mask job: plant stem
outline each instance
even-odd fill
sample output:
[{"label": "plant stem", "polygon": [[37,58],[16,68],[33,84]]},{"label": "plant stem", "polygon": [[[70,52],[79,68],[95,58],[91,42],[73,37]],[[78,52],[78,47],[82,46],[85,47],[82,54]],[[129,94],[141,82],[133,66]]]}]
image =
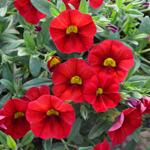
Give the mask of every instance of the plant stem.
[{"label": "plant stem", "polygon": [[95,143],[94,143],[88,139],[84,136],[83,135],[83,139],[84,139],[88,142],[92,144],[94,147],[95,145]]},{"label": "plant stem", "polygon": [[149,148],[146,144],[140,137],[139,135],[138,137],[139,139],[148,150],[149,150]]},{"label": "plant stem", "polygon": [[150,49],[145,49],[147,50],[143,50],[140,52],[138,53],[142,53],[149,52],[150,50]]},{"label": "plant stem", "polygon": [[64,145],[66,149],[66,150],[70,150],[69,149],[66,143],[62,138],[61,140]]}]

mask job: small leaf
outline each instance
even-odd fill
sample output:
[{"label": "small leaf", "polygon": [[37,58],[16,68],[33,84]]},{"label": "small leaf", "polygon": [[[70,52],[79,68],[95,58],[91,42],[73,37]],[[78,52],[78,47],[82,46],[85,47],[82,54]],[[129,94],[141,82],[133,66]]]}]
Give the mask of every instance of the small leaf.
[{"label": "small leaf", "polygon": [[131,135],[136,143],[138,142],[138,137],[136,131],[134,131],[132,135]]},{"label": "small leaf", "polygon": [[61,3],[60,10],[61,12],[66,10],[65,4],[63,3]]},{"label": "small leaf", "polygon": [[31,49],[31,50],[35,50],[35,43],[33,39],[28,32],[25,32],[24,35],[25,45],[26,43],[27,47]]},{"label": "small leaf", "polygon": [[50,10],[53,16],[56,17],[59,15],[59,12],[53,8],[50,9]]},{"label": "small leaf", "polygon": [[135,150],[136,144],[136,142],[132,139],[131,141],[127,143],[125,147],[124,146],[123,150]]},{"label": "small leaf", "polygon": [[77,135],[79,132],[81,125],[81,119],[79,118],[77,118],[72,127],[72,129],[70,135],[67,137],[68,141],[69,142],[73,140]]},{"label": "small leaf", "polygon": [[37,34],[37,39],[36,37],[37,41],[37,44],[40,45],[42,43],[43,39],[43,38],[40,32]]},{"label": "small leaf", "polygon": [[77,150],[93,150],[93,147],[91,146],[87,147],[81,147]]},{"label": "small leaf", "polygon": [[11,136],[7,136],[7,143],[10,148],[14,150],[16,149],[16,143]]},{"label": "small leaf", "polygon": [[121,8],[122,4],[122,0],[116,0],[116,5],[117,3],[118,8]]},{"label": "small leaf", "polygon": [[81,0],[80,4],[79,9],[80,12],[86,14],[88,13],[88,6],[87,8],[86,0]]},{"label": "small leaf", "polygon": [[7,135],[1,131],[0,132],[0,141],[3,145],[8,146],[7,143]]},{"label": "small leaf", "polygon": [[52,139],[51,138],[49,139],[45,139],[44,142],[44,150],[50,150],[52,145]]},{"label": "small leaf", "polygon": [[21,143],[23,146],[28,144],[33,140],[34,136],[31,130],[29,131],[28,131],[21,141]]}]

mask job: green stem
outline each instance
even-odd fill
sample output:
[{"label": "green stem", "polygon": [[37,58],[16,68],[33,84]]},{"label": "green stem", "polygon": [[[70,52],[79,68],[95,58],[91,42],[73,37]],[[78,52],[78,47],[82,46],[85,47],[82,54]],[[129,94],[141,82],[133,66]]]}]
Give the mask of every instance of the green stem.
[{"label": "green stem", "polygon": [[142,53],[149,52],[150,50],[150,49],[145,49],[147,50],[143,50],[140,52],[138,53]]},{"label": "green stem", "polygon": [[146,144],[140,137],[139,135],[138,137],[139,139],[148,150],[149,150],[149,148]]},{"label": "green stem", "polygon": [[92,144],[93,146],[97,145],[91,141],[84,136],[83,135],[83,139],[84,139],[88,142]]},{"label": "green stem", "polygon": [[69,149],[66,143],[62,138],[61,140],[64,145],[66,149],[66,150],[70,150]]},{"label": "green stem", "polygon": [[139,11],[141,12],[146,12],[150,10],[150,8],[142,10]]}]

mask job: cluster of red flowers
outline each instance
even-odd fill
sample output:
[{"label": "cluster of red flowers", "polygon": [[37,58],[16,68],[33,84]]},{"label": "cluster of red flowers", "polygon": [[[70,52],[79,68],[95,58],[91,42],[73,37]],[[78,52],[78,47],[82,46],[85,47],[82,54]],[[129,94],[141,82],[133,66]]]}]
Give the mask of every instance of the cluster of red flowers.
[{"label": "cluster of red flowers", "polygon": [[[61,63],[61,59],[54,55],[47,63],[48,71],[53,72],[52,81],[54,85],[53,90],[54,96],[50,95],[50,88],[44,85],[40,87],[31,87],[21,99],[10,99],[0,111],[0,130],[16,139],[21,138],[31,129],[34,135],[45,139],[52,138],[60,139],[69,136],[73,124],[75,120],[75,113],[73,107],[69,104],[62,101],[70,100],[77,103],[89,102],[97,112],[104,112],[111,108],[116,107],[120,101],[121,98],[119,92],[119,84],[124,80],[127,75],[128,71],[134,64],[133,54],[131,50],[119,41],[111,40],[106,40],[95,46],[93,46],[93,39],[96,32],[96,27],[90,15],[79,12],[78,7],[79,9],[80,0],[77,1],[73,0],[63,0],[66,6],[67,10],[60,13],[58,17],[55,18],[51,21],[49,30],[50,35],[59,51],[63,53],[68,53],[76,52],[81,53],[90,50],[87,59],[87,64],[85,60],[73,58],[69,59],[65,62]],[[108,134],[111,140],[113,146],[123,142],[127,136],[133,133],[135,129],[142,125],[141,118],[142,114],[150,113],[150,98],[143,98],[140,104],[133,108],[127,108],[119,115],[115,119],[113,126],[109,129]],[[40,19],[44,18],[46,15],[38,11],[29,0],[14,0],[14,5],[19,11],[20,15],[24,16],[27,22],[34,24],[38,23]],[[95,146],[93,150],[110,150],[111,148],[108,142],[106,141]],[[94,8],[100,7],[104,0],[89,0],[91,6]],[[67,3],[70,3],[77,9],[72,11]]]}]

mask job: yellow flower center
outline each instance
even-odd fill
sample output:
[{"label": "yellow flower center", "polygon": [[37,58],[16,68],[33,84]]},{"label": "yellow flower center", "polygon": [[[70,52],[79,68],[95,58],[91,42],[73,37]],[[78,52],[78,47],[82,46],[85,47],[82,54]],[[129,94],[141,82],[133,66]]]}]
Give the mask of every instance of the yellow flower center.
[{"label": "yellow flower center", "polygon": [[98,94],[103,94],[103,89],[102,88],[98,88],[98,90],[96,92],[96,96],[100,95]]},{"label": "yellow flower center", "polygon": [[72,83],[70,84],[77,84],[81,85],[82,83],[82,79],[78,76],[73,76],[75,77],[72,77],[70,82]]},{"label": "yellow flower center", "polygon": [[76,26],[72,25],[70,25],[66,30],[66,34],[70,34],[71,32],[76,33],[78,32],[78,28]]},{"label": "yellow flower center", "polygon": [[56,65],[60,63],[59,59],[55,58],[54,57],[50,63],[50,67],[54,67],[52,66]]},{"label": "yellow flower center", "polygon": [[19,119],[17,118],[24,117],[25,116],[23,112],[16,112],[14,116],[14,119]]},{"label": "yellow flower center", "polygon": [[105,58],[103,65],[105,66],[109,66],[110,65],[112,67],[116,67],[116,63],[115,60],[114,60],[111,58],[107,58],[106,60]]},{"label": "yellow flower center", "polygon": [[47,111],[46,115],[49,116],[54,115],[58,116],[59,114],[59,112],[54,110],[55,109],[51,109]]}]

